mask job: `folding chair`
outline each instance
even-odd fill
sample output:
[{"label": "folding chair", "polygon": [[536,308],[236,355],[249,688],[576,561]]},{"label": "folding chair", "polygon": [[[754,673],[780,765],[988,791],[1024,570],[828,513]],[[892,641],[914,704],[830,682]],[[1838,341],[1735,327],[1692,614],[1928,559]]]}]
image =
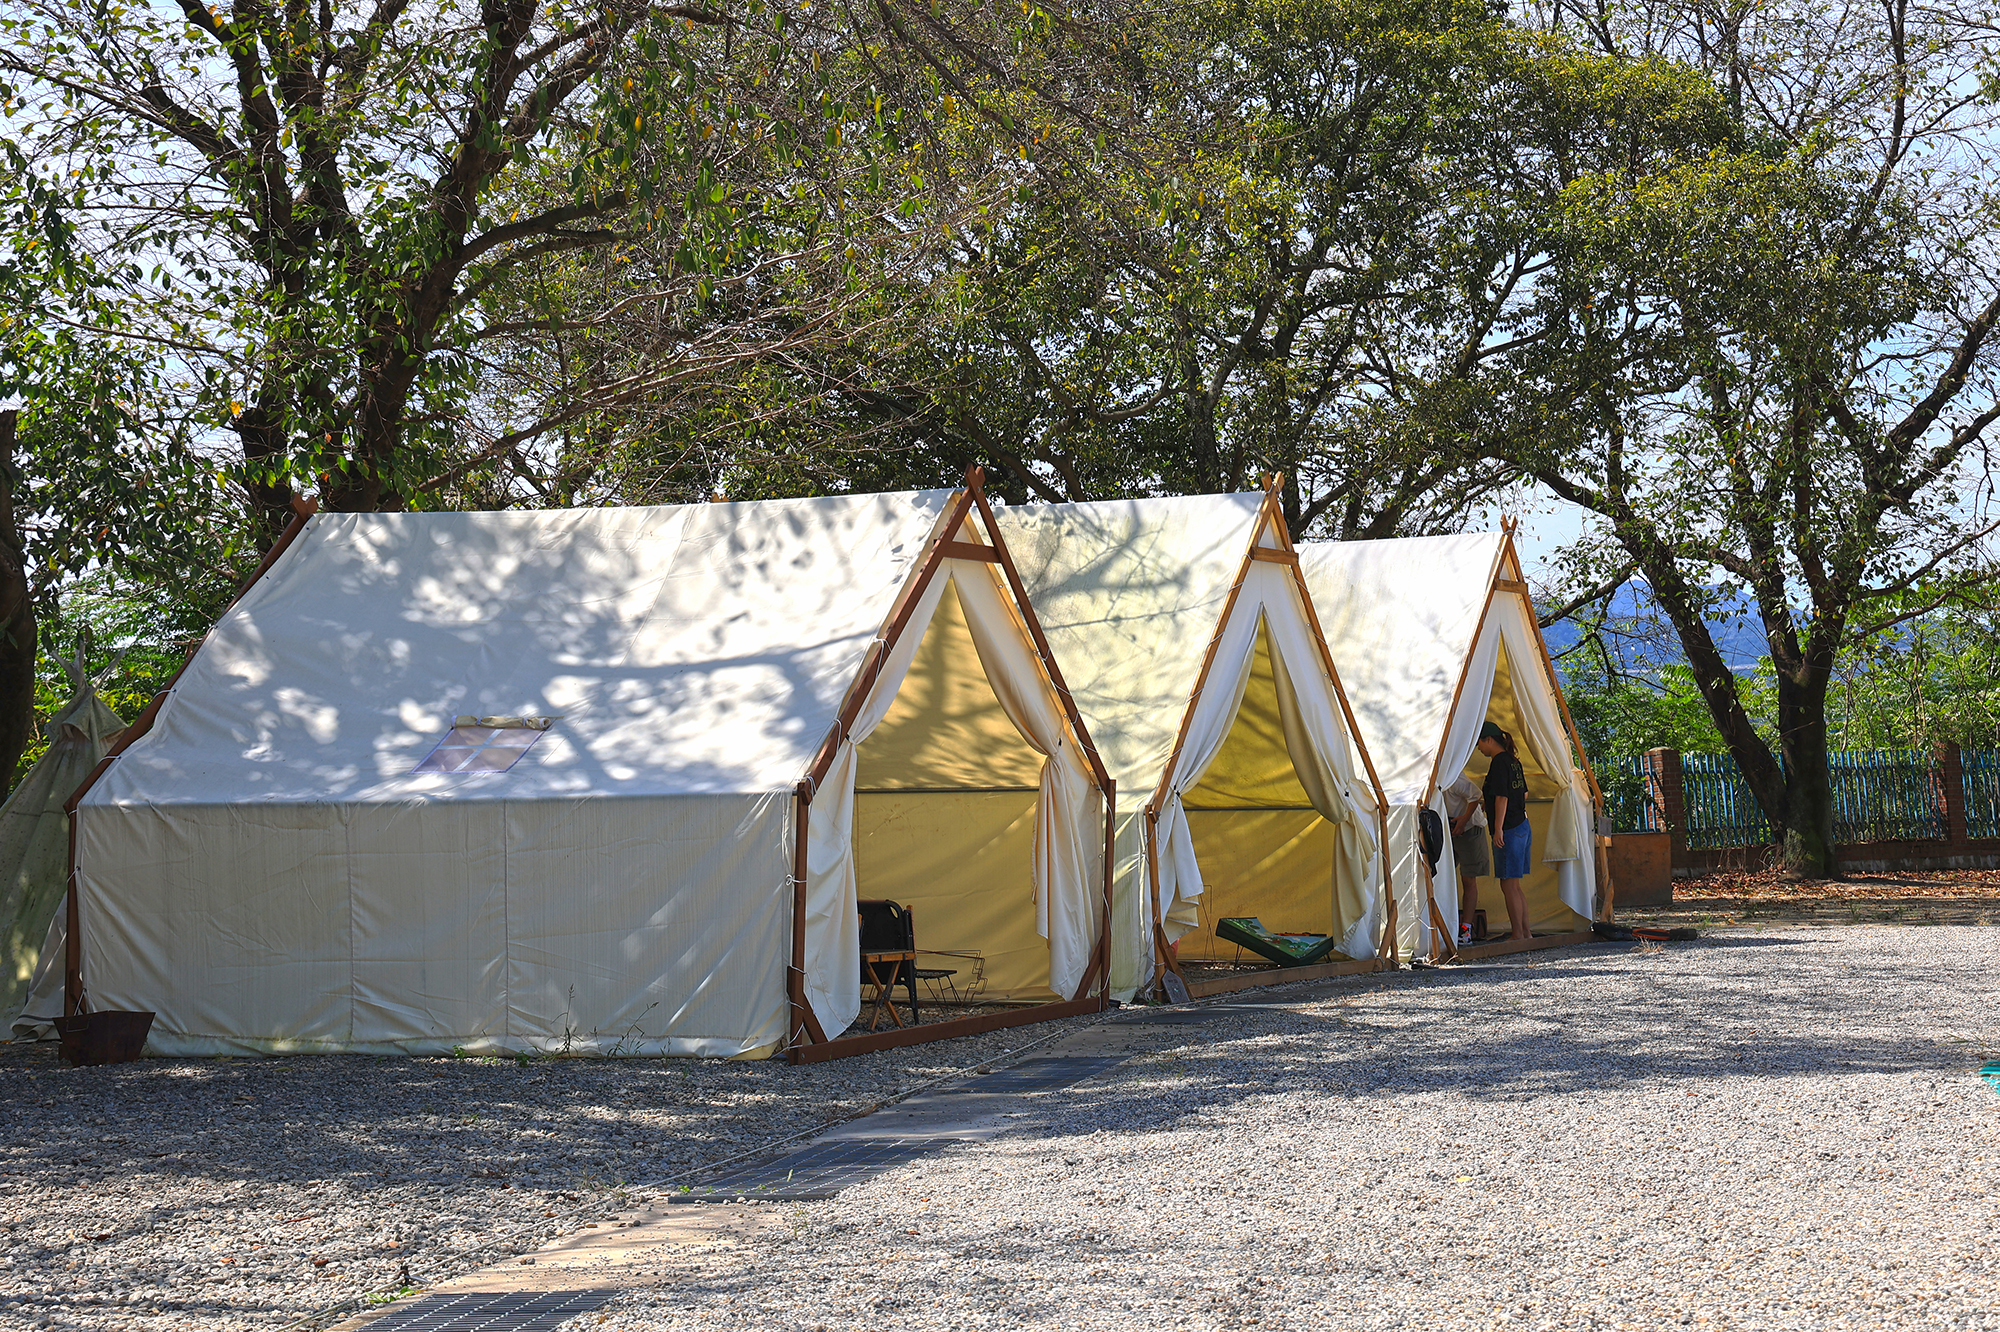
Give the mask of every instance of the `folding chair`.
[{"label": "folding chair", "polygon": [[920,1022],[916,984],[913,912],[890,900],[861,900],[857,902],[859,925],[861,983],[875,988],[874,1001],[869,1016],[868,1030],[876,1030],[885,1011],[897,1027],[906,1026],[893,998],[894,987],[899,984],[906,988],[912,1024]]}]

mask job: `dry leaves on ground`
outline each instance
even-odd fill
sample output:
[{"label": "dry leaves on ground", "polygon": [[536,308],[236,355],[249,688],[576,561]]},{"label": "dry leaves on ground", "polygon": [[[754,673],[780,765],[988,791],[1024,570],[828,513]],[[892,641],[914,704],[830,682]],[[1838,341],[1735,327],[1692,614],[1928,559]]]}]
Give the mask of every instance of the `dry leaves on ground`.
[{"label": "dry leaves on ground", "polygon": [[1777,869],[1756,870],[1715,870],[1693,878],[1677,880],[1674,886],[1675,903],[1716,900],[1752,902],[1839,902],[1859,900],[1960,898],[2000,898],[2000,869],[1978,869],[1852,873],[1838,881],[1805,881],[1790,879]]}]

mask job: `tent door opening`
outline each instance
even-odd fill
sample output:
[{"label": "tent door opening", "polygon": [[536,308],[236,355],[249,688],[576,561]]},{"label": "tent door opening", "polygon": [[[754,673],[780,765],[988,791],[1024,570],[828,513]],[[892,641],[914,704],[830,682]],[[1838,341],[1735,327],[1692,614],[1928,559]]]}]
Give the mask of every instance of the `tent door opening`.
[{"label": "tent door opening", "polygon": [[[1532,837],[1531,868],[1522,885],[1532,933],[1539,935],[1568,933],[1590,929],[1590,922],[1571,908],[1560,898],[1556,865],[1545,862],[1558,798],[1566,788],[1561,776],[1569,767],[1569,756],[1539,754],[1523,720],[1522,708],[1516,694],[1515,668],[1504,642],[1500,644],[1486,718],[1514,738],[1528,786],[1527,814]],[[1489,938],[1506,936],[1512,927],[1498,880],[1490,875],[1478,879],[1478,909],[1485,911]],[[1463,773],[1477,785],[1483,782],[1491,761],[1475,749]]]},{"label": "tent door opening", "polygon": [[1267,960],[1216,934],[1223,919],[1253,917],[1274,933],[1345,936],[1360,920],[1365,909],[1360,886],[1336,882],[1336,829],[1314,807],[1297,773],[1284,736],[1268,626],[1260,622],[1250,671],[1238,710],[1221,750],[1182,800],[1204,887],[1197,901],[1198,926],[1177,940],[1177,955],[1182,962],[1267,964]]},{"label": "tent door opening", "polygon": [[1050,988],[1049,944],[1038,932],[1033,872],[1037,801],[1043,758],[1022,738],[1000,703],[982,665],[955,582],[946,588],[887,715],[859,748],[853,827],[857,898],[895,901],[912,912],[918,972],[951,972],[918,982],[925,1019],[957,1017],[970,1005],[1038,1004],[1063,999]]}]

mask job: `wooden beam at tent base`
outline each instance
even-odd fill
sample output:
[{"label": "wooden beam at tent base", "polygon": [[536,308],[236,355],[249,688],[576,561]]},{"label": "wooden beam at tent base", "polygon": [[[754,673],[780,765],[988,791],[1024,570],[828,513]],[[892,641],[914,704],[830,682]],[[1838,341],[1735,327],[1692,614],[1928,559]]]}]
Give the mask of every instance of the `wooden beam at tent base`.
[{"label": "wooden beam at tent base", "polygon": [[1276,968],[1210,979],[1191,979],[1186,982],[1191,999],[1243,990],[1346,975],[1365,974],[1390,969],[1376,959]]},{"label": "wooden beam at tent base", "polygon": [[1495,943],[1468,945],[1456,949],[1460,962],[1520,952],[1568,946],[1596,941],[1598,937],[1591,929],[1577,932],[1536,937],[1528,940],[1507,939]]},{"label": "wooden beam at tent base", "polygon": [[984,1033],[994,1030],[1104,1011],[1108,1005],[1102,997],[1081,1000],[1049,1003],[1004,1012],[981,1015],[937,1023],[793,1047],[786,1056],[791,1064],[815,1063],[931,1041]]}]

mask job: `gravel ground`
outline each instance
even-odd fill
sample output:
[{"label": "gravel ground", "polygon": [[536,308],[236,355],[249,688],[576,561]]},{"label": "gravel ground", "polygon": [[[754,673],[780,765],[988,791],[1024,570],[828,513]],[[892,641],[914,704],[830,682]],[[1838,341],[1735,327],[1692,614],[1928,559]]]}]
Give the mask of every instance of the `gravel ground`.
[{"label": "gravel ground", "polygon": [[857,1115],[901,1091],[1055,1034],[1058,1023],[810,1066],[683,1060],[547,1060],[326,1058],[155,1060],[109,1068],[69,1069],[45,1047],[0,1046],[0,1328],[278,1328],[304,1314],[408,1278],[427,1284],[575,1231],[627,1203],[638,1186],[738,1155],[763,1142]]},{"label": "gravel ground", "polygon": [[725,1263],[669,1255],[654,1275],[664,1282],[568,1326],[600,1332],[1006,1327],[1121,1328],[1723,1328],[2000,1328],[1999,1098],[1973,1072],[2000,1052],[2000,932],[1960,927],[1849,927],[1719,935],[1696,944],[1605,946],[1465,968],[1321,985],[1284,1008],[1235,1014],[1210,1028],[1163,1028],[1158,1050],[1064,1094],[1051,1132],[1011,1136],[900,1168],[827,1203],[801,1204]]}]

